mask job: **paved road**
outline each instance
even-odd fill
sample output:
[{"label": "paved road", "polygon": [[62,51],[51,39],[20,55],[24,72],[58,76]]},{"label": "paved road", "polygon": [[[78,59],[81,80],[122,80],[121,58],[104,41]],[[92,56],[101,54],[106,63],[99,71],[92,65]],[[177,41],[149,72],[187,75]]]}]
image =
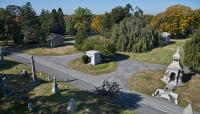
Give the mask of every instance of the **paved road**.
[{"label": "paved road", "polygon": [[[161,100],[154,97],[147,96],[136,92],[130,91],[128,90],[127,85],[127,79],[130,74],[140,71],[148,69],[162,69],[166,67],[161,65],[149,64],[127,60],[119,61],[118,64],[119,66],[117,70],[111,73],[106,74],[99,76],[95,76],[87,74],[71,69],[65,67],[66,63],[71,60],[81,55],[79,52],[78,54],[74,54],[69,56],[61,56],[53,57],[49,56],[43,57],[45,56],[39,56],[35,57],[36,65],[36,70],[40,70],[45,72],[46,73],[50,76],[54,76],[61,80],[72,80],[68,83],[70,83],[74,85],[83,90],[93,90],[96,86],[100,86],[105,79],[114,80],[115,80],[119,81],[122,87],[123,87],[121,95],[122,97],[116,100],[115,102],[122,105],[123,106],[131,107],[135,111],[139,113],[140,114],[181,114],[181,113],[183,109],[180,107],[172,103]],[[12,57],[17,61],[24,63],[29,63],[30,55],[24,54],[14,54],[10,56]]]}]

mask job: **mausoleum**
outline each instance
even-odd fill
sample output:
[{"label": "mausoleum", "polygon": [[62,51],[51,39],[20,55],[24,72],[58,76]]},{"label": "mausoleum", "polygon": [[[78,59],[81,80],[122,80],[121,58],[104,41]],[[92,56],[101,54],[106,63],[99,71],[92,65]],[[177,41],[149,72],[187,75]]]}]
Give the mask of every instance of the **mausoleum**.
[{"label": "mausoleum", "polygon": [[178,86],[183,85],[182,79],[183,75],[184,71],[183,73],[183,68],[180,62],[180,57],[179,48],[177,48],[177,50],[175,54],[173,55],[173,59],[172,63],[168,66],[166,72],[165,70],[165,74],[163,78],[161,79],[164,83],[169,84],[173,86]]},{"label": "mausoleum", "polygon": [[92,65],[95,65],[101,62],[100,52],[99,51],[91,50],[89,51],[87,51],[86,54],[89,58],[88,63]]},{"label": "mausoleum", "polygon": [[64,41],[64,36],[63,35],[51,33],[48,37],[47,41],[50,47],[54,47],[58,46],[63,45]]},{"label": "mausoleum", "polygon": [[170,43],[170,33],[166,32],[165,32],[161,33],[161,34],[163,38],[164,44],[166,45]]}]

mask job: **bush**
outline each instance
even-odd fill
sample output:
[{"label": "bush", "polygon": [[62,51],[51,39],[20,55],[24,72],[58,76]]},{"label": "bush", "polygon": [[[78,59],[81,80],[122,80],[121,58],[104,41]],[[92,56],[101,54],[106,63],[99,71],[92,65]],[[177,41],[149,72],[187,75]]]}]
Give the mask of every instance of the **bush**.
[{"label": "bush", "polygon": [[89,57],[87,55],[83,55],[82,57],[82,61],[85,65],[86,64],[89,62]]},{"label": "bush", "polygon": [[100,51],[101,54],[105,57],[114,55],[116,53],[116,49],[114,44],[111,40],[97,37],[93,38],[90,38],[86,40],[85,41],[82,47],[82,51],[95,50]]},{"label": "bush", "polygon": [[200,50],[199,52],[200,48],[200,32],[196,32],[198,33],[193,34],[189,40],[187,40],[186,44],[185,42],[184,52],[185,56],[184,57],[184,62],[187,66],[191,67],[195,67],[196,68],[200,67]]}]

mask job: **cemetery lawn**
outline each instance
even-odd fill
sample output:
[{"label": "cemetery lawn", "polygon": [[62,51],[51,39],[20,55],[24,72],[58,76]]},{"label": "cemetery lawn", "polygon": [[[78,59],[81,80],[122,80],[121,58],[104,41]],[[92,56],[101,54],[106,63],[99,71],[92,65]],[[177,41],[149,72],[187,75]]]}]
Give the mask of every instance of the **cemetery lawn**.
[{"label": "cemetery lawn", "polygon": [[154,49],[146,53],[135,53],[121,52],[119,53],[125,54],[131,57],[130,58],[130,59],[138,61],[146,62],[156,64],[162,64],[167,65],[171,63],[172,61],[172,56],[176,51],[177,47],[181,48],[180,49],[181,59],[181,63],[183,63],[184,56],[184,52],[183,48],[184,44],[187,39],[182,39],[180,40],[171,40],[171,43],[168,45],[163,47],[157,48]]},{"label": "cemetery lawn", "polygon": [[164,88],[165,86],[166,85],[162,82],[160,80],[164,74],[164,71],[162,70],[156,71],[146,70],[148,71],[143,71],[135,74],[131,76],[130,77],[128,80],[128,84],[130,89],[133,90],[134,90],[147,95],[152,95],[153,91],[154,93],[156,89],[160,88]]},{"label": "cemetery lawn", "polygon": [[76,70],[86,73],[94,75],[105,74],[105,73],[109,73],[116,70],[118,65],[117,64],[116,62],[110,59],[104,59],[100,62],[103,62],[94,66],[88,64],[84,64],[81,59],[82,58],[78,58],[74,60],[69,62],[67,65],[69,67]]},{"label": "cemetery lawn", "polygon": [[25,53],[27,53],[33,55],[47,55],[51,56],[66,55],[71,54],[77,52],[76,48],[72,45],[66,45],[68,46],[64,46],[52,48],[48,48],[44,47],[45,48],[37,47],[38,48],[25,49]]},{"label": "cemetery lawn", "polygon": [[[109,100],[105,100],[104,98],[93,93],[88,92],[86,91],[82,91],[71,85],[66,82],[57,82],[59,87],[60,93],[54,94],[54,96],[51,92],[51,90],[52,82],[47,81],[47,77],[44,73],[40,72],[37,72],[37,85],[33,86],[32,83],[31,72],[31,68],[27,65],[12,61],[10,58],[6,58],[5,63],[3,67],[0,67],[0,72],[4,72],[2,73],[7,75],[7,81],[10,92],[10,96],[4,97],[0,95],[0,106],[1,114],[28,114],[26,113],[33,114],[38,114],[40,110],[41,111],[46,114],[59,113],[71,113],[67,111],[67,104],[71,97],[72,98],[76,99],[77,103],[77,111],[73,114],[83,114],[85,110],[85,108],[89,108],[89,113],[94,114],[105,114],[109,113],[120,114],[136,114],[136,113],[128,111],[122,108],[117,105],[111,104]],[[27,106],[28,101],[29,102],[33,103],[33,107],[34,109],[33,111],[29,111],[27,107]],[[20,75],[20,73],[22,69],[24,69],[28,71],[28,75],[24,76]]]},{"label": "cemetery lawn", "polygon": [[[149,95],[151,96],[153,92],[155,92],[157,88],[163,89],[165,86],[165,84],[159,79],[163,77],[165,71],[160,70],[156,71],[151,70],[153,71],[143,71],[135,74],[130,77],[128,81],[129,88],[135,91],[137,91],[144,94]],[[187,82],[185,86],[177,87],[175,88],[174,92],[178,93],[179,95],[179,99],[178,97],[179,103],[179,105],[184,107],[188,105],[188,103],[192,103],[192,106],[194,110],[200,112],[200,75],[196,75],[192,77],[192,79],[188,82]]]}]

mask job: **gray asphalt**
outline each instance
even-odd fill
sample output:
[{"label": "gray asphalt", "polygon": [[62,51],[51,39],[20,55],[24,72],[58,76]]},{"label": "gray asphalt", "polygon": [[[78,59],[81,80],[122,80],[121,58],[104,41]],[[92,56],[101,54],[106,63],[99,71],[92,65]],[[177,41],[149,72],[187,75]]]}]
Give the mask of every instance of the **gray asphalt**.
[{"label": "gray asphalt", "polygon": [[[61,80],[70,81],[68,82],[83,90],[94,90],[95,87],[102,85],[103,80],[105,80],[118,81],[120,84],[122,88],[121,98],[117,99],[115,103],[121,104],[122,106],[126,106],[133,109],[133,110],[139,114],[181,114],[181,113],[183,109],[177,105],[174,104],[166,101],[161,100],[157,98],[148,96],[132,91],[128,90],[127,83],[128,76],[129,76],[134,73],[144,70],[151,69],[162,69],[166,68],[166,66],[154,64],[150,64],[128,60],[122,60],[118,62],[118,66],[117,70],[111,73],[106,74],[97,76],[95,76],[87,74],[68,68],[65,67],[66,64],[73,59],[78,58],[81,54],[82,53],[78,53],[76,54],[65,56],[37,56],[35,57],[36,65],[36,70],[44,71],[46,73],[50,76],[54,76]],[[30,55],[25,54],[21,53],[23,54],[12,54],[11,57],[15,60],[23,63],[30,64]]]}]

